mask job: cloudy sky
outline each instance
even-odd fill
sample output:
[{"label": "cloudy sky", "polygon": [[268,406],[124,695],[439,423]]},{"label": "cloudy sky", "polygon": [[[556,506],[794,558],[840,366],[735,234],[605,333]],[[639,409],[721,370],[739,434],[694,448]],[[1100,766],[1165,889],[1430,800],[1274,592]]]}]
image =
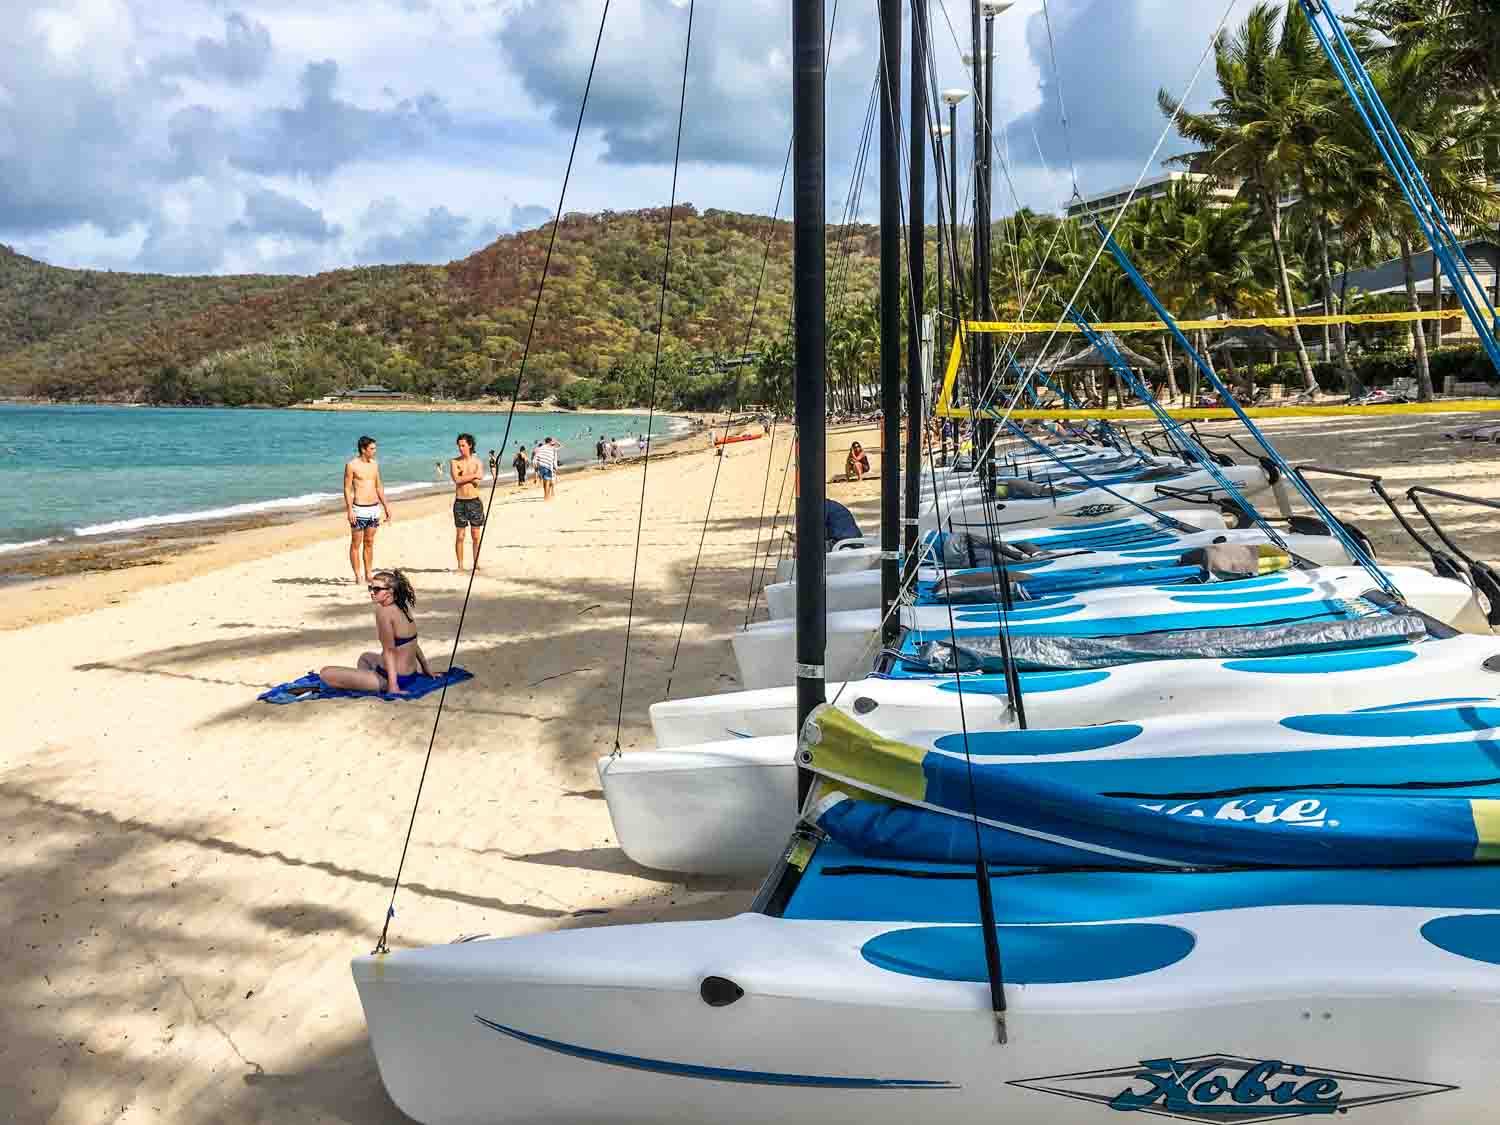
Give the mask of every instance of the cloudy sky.
[{"label": "cloudy sky", "polygon": [[[508,231],[540,224],[555,207],[604,0],[0,0],[0,242],[59,265],[175,273],[306,272],[356,264],[450,261]],[[1163,126],[1153,102],[1158,85],[1181,91],[1225,8],[1222,0],[1049,0],[1061,87],[1071,127],[1064,134],[1040,0],[1020,0],[997,20],[996,118],[1006,124],[1009,180],[997,174],[997,211],[1022,202],[1055,210],[1070,193],[1069,149],[1086,193],[1134,181]],[[765,213],[775,204],[790,127],[788,0],[698,0],[694,16],[679,201]],[[686,0],[612,0],[566,210],[624,209],[664,204],[668,197],[687,14]],[[878,32],[872,0],[840,0],[830,56],[828,120],[830,216],[841,215],[874,73]],[[946,0],[930,8],[943,86],[965,85],[957,40],[967,38],[967,6]],[[863,214],[874,214],[873,156]]]}]

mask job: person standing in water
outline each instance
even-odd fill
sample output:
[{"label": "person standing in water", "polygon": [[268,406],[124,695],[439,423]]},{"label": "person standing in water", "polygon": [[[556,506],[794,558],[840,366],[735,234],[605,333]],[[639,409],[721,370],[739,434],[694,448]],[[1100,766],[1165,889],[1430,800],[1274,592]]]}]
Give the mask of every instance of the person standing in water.
[{"label": "person standing in water", "polygon": [[392,518],[385,496],[376,457],[377,443],[373,437],[364,434],[357,441],[357,456],[346,463],[344,471],[343,493],[351,535],[349,558],[356,584],[367,582],[373,571],[374,545],[382,514],[388,522]]},{"label": "person standing in water", "polygon": [[522,444],[513,459],[512,464],[517,476],[517,488],[524,487],[530,462],[526,446]]},{"label": "person standing in water", "polygon": [[473,570],[477,572],[480,544],[485,514],[478,486],[483,474],[483,465],[474,452],[474,436],[468,433],[460,433],[456,439],[458,455],[450,461],[449,472],[455,486],[453,513],[455,528],[455,552],[457,572],[462,573],[464,569],[464,544],[466,527],[473,546]]}]

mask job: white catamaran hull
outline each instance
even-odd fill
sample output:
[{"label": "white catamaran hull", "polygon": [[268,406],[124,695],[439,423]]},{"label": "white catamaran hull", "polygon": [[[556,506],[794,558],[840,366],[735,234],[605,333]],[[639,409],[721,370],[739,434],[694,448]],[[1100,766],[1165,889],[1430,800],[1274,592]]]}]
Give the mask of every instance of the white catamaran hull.
[{"label": "white catamaran hull", "polygon": [[[1067,525],[1043,526],[997,533],[996,537],[1010,543],[1045,537],[1049,535],[1074,533],[1107,523],[1128,530],[1153,531],[1161,525],[1147,514],[1135,513],[1127,517],[1070,520]],[[868,546],[852,547],[827,553],[825,560],[825,575],[830,576],[878,568],[882,559],[877,536],[865,536]],[[1217,531],[1228,528],[1223,513],[1214,508],[1188,508],[1175,510],[1170,514],[1173,519],[1200,529]],[[793,559],[783,559],[776,564],[776,582],[787,582],[795,579],[795,564]]]},{"label": "white catamaran hull", "polygon": [[[922,514],[920,530],[1001,531],[1047,524],[1115,518],[1136,512],[1130,501],[1163,511],[1202,505],[1202,498],[1188,499],[1162,492],[1163,488],[1175,491],[1188,490],[1223,497],[1227,493],[1210,474],[1202,470],[1159,482],[1124,482],[1103,487],[1092,487],[1051,497],[1006,500],[987,504],[983,492],[975,488],[940,495],[937,504]],[[1220,472],[1243,496],[1254,497],[1270,487],[1266,474],[1259,466],[1227,466]]]},{"label": "white catamaran hull", "polygon": [[[634,861],[648,867],[701,874],[743,874],[767,871],[797,814],[795,751],[796,700],[794,687],[658,703],[650,710],[659,748],[601,760],[598,773],[621,849]],[[1282,715],[1321,710],[1352,710],[1382,702],[1458,697],[1483,702],[1500,697],[1500,673],[1485,667],[1490,660],[1500,669],[1500,642],[1465,636],[1360,654],[1331,654],[1289,659],[1155,662],[1087,672],[1022,677],[1037,688],[1023,693],[1029,727],[1038,730],[1106,723],[1128,716],[1139,721],[1233,710],[1250,715]],[[952,679],[873,679],[827,686],[827,699],[881,735],[910,741],[922,732],[1001,731],[1015,727],[1002,676],[967,677],[961,694]],[[1301,745],[1288,732],[1275,732],[1281,747]]]},{"label": "white catamaran hull", "polygon": [[[1008,616],[1013,628],[1020,629],[1032,621],[1058,621],[1086,628],[1096,621],[1152,617],[1158,623],[1147,628],[1121,628],[1121,633],[1215,627],[1215,611],[1233,604],[1228,584],[1217,587],[1225,593],[1221,602],[1216,596],[1215,583],[1196,587],[1124,587],[1083,592],[1069,599],[1067,606],[1048,602],[1018,603]],[[792,618],[753,623],[730,638],[744,688],[751,689],[785,686],[795,681],[796,627]],[[827,679],[851,679],[866,676],[879,649],[880,609],[874,608],[827,613],[825,671]],[[1466,583],[1438,577],[1413,567],[1385,568],[1412,606],[1444,623],[1476,631],[1485,618]],[[1262,597],[1258,590],[1246,603],[1266,607],[1313,599],[1302,576],[1315,575],[1323,598],[1352,598],[1373,585],[1369,575],[1359,567],[1329,567],[1307,572],[1290,572],[1278,595]],[[982,606],[905,606],[901,611],[902,626],[936,634],[950,629],[978,630],[987,623]],[[990,613],[988,623],[998,627],[998,618]]]},{"label": "white catamaran hull", "polygon": [[[1031,726],[1051,727],[1167,714],[1222,711],[1231,701],[1235,710],[1271,713],[1313,709],[1355,709],[1382,701],[1459,696],[1489,699],[1500,693],[1500,640],[1463,635],[1438,642],[1396,646],[1377,655],[1275,658],[1261,662],[1212,659],[1141,663],[1091,671],[1024,676],[1025,705]],[[964,676],[962,692],[952,675],[927,678],[870,678],[826,684],[826,698],[887,735],[918,729],[1001,729],[1010,723],[1002,676]],[[649,709],[658,748],[795,733],[797,704],[794,685],[658,702]]]},{"label": "white catamaran hull", "polygon": [[[425,1125],[502,1125],[506,1123],[774,1123],[811,1120],[836,1125],[973,1125],[974,1121],[1098,1125],[1120,1108],[1186,1121],[1333,1117],[1378,1125],[1473,1125],[1492,1120],[1500,1089],[1493,1062],[1500,1044],[1500,971],[1480,958],[1455,956],[1423,939],[1423,927],[1455,911],[1438,907],[1308,905],[1241,908],[1138,918],[1118,932],[1182,934],[1191,951],[1167,966],[1106,979],[1006,985],[1008,1043],[998,1044],[986,984],[914,976],[879,966],[860,954],[866,943],[905,924],[785,919],[749,914],[719,921],[615,927],[465,943],[359,958],[352,966],[383,1082],[399,1108]],[[1002,930],[1002,955],[1026,927]]]},{"label": "white catamaran hull", "polygon": [[[827,575],[825,582],[825,605],[829,612],[879,607],[881,600],[881,577],[878,565],[871,569]],[[1064,571],[1151,561],[1159,565],[1171,563],[1170,558],[1142,559],[1139,551],[1128,547],[1120,550],[1088,551],[1050,562],[1044,569],[1048,575]],[[1342,566],[1353,561],[1336,537],[1283,533],[1282,538],[1294,554],[1321,565]],[[1169,549],[1180,552],[1221,543],[1262,544],[1270,542],[1260,529],[1246,528],[1179,536]],[[796,582],[788,581],[767,585],[764,590],[770,620],[790,619],[795,615]],[[938,581],[944,572],[934,567],[923,567],[919,574],[921,581]],[[1011,568],[1024,573],[1028,570],[1027,562],[1015,562]],[[1151,554],[1163,554],[1167,548],[1153,548]]]}]

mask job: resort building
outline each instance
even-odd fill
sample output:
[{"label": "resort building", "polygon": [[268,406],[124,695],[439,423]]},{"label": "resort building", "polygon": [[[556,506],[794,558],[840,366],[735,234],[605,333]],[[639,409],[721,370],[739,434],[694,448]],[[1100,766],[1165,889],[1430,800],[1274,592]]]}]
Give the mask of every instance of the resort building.
[{"label": "resort building", "polygon": [[[1226,206],[1237,198],[1237,185],[1227,185],[1214,177],[1190,171],[1171,171],[1144,180],[1134,194],[1134,201],[1164,197],[1173,184],[1184,182],[1208,185],[1212,198]],[[1080,200],[1074,200],[1067,206],[1066,213],[1070,219],[1092,214],[1101,217],[1111,216],[1120,210],[1132,196],[1132,185],[1125,186],[1090,195]]]},{"label": "resort building", "polygon": [[334,397],[343,400],[378,400],[401,399],[408,397],[404,392],[391,390],[381,385],[366,385],[341,392]]},{"label": "resort building", "polygon": [[[1348,273],[1348,294],[1351,299],[1357,294],[1371,297],[1394,296],[1406,298],[1405,275],[1401,259],[1395,258],[1364,269],[1352,270]],[[1500,265],[1500,244],[1490,239],[1475,239],[1464,244],[1464,251],[1472,264],[1479,282],[1494,303],[1497,298],[1497,269]],[[1433,253],[1428,250],[1414,255],[1417,295],[1423,310],[1435,310],[1433,291]],[[1467,318],[1441,321],[1442,341],[1452,343],[1470,342],[1477,339],[1477,333]],[[1439,289],[1443,309],[1459,309],[1461,305],[1449,279],[1440,272]],[[1342,285],[1342,278],[1335,275],[1335,287]]]},{"label": "resort building", "polygon": [[[1164,197],[1174,184],[1185,183],[1204,185],[1209,194],[1211,207],[1226,207],[1238,199],[1243,181],[1238,179],[1223,179],[1194,170],[1184,171],[1169,171],[1143,181],[1134,191],[1133,202]],[[1132,187],[1128,185],[1071,201],[1066,207],[1067,218],[1077,218],[1092,215],[1102,218],[1112,217],[1132,199]],[[1280,206],[1283,211],[1297,202],[1299,197],[1295,192],[1287,192],[1281,197]]]}]

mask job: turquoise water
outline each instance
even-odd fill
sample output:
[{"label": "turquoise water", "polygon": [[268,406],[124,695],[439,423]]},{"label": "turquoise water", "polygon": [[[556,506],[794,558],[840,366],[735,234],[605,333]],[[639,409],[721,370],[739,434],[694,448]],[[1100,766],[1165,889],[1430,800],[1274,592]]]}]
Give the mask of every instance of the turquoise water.
[{"label": "turquoise water", "polygon": [[[0,552],[80,536],[120,535],[162,525],[314,506],[341,496],[343,466],[363,433],[375,437],[387,495],[419,490],[439,483],[435,462],[452,457],[457,433],[473,432],[481,456],[500,448],[506,413],[359,412],[0,405]],[[589,462],[600,433],[620,439],[621,452],[636,453],[636,436],[646,430],[646,415],[601,415],[581,413],[516,414],[507,455],[502,458],[502,478],[516,446],[554,435],[563,445],[562,467]],[[674,429],[676,421],[658,414],[654,428],[659,435]]]}]

